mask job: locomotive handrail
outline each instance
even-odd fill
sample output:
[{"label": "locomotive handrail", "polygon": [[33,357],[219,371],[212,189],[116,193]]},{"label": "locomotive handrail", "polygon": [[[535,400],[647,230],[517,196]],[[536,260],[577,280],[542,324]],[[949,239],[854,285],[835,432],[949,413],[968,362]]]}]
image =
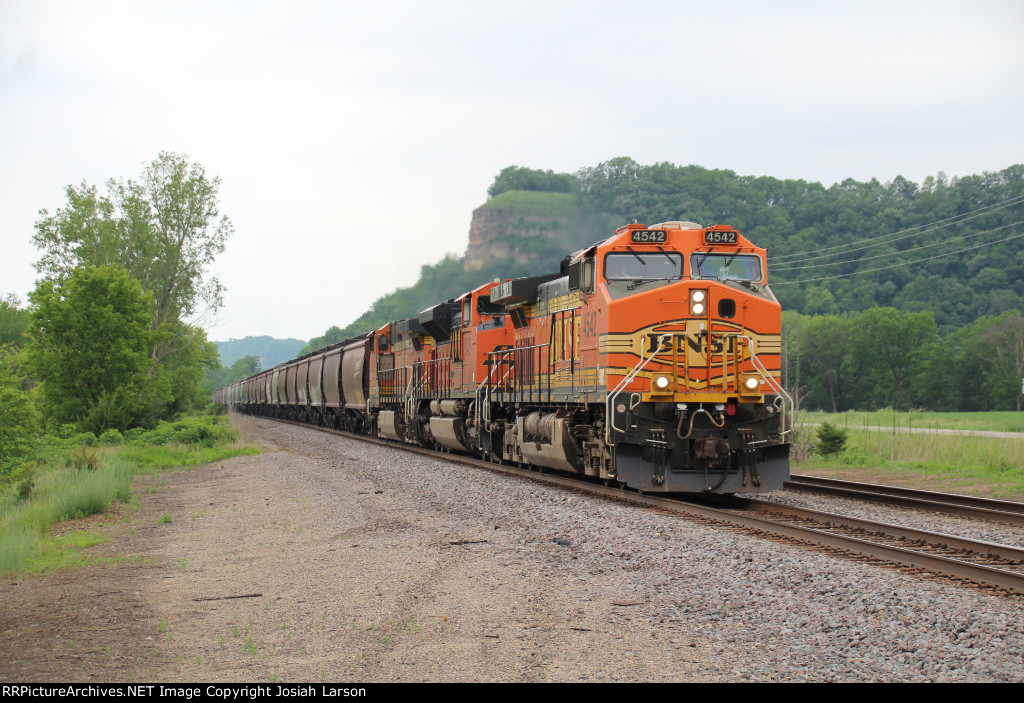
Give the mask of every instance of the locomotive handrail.
[{"label": "locomotive handrail", "polygon": [[772,387],[779,392],[784,401],[780,409],[781,419],[780,417],[781,436],[784,442],[787,434],[791,434],[793,428],[786,429],[787,414],[785,411],[785,402],[789,402],[790,410],[789,419],[792,420],[792,415],[794,406],[794,402],[791,397],[774,377],[769,374],[766,368],[754,351],[753,346],[753,341],[749,336],[743,335],[738,335],[744,338],[747,342],[751,360],[758,372],[768,383]]},{"label": "locomotive handrail", "polygon": [[406,418],[408,419],[411,415],[410,402],[411,392],[410,388],[414,380],[415,373],[412,365],[407,365],[392,369],[392,371],[407,370],[409,371],[408,381],[406,383],[405,396],[403,400],[403,405],[405,409]]},{"label": "locomotive handrail", "polygon": [[411,391],[414,395],[420,391],[426,383],[429,375],[426,372],[426,362],[417,362],[413,364],[413,377],[416,378],[416,368],[419,367],[424,369],[424,373],[419,377],[420,381]]},{"label": "locomotive handrail", "polygon": [[[505,372],[498,382],[501,386],[499,393],[504,402],[506,394],[515,395],[516,378],[515,374],[517,370],[515,362],[514,348],[512,348],[491,353],[508,358],[499,362],[499,365],[503,365],[507,367]],[[493,392],[491,396],[493,399]]]},{"label": "locomotive handrail", "polygon": [[610,446],[614,446],[614,436],[612,430],[621,433],[625,432],[614,425],[614,400],[642,369],[662,351],[666,338],[672,338],[670,334],[659,335],[658,345],[650,357],[644,360],[642,346],[640,352],[641,360],[619,383],[606,400],[606,443]]},{"label": "locomotive handrail", "polygon": [[[523,388],[524,384],[518,376],[518,371],[529,376],[529,402],[539,402],[544,401],[543,394],[543,380],[537,376],[546,376],[548,385],[547,391],[548,395],[546,401],[551,401],[551,380],[550,357],[548,373],[544,374],[540,372],[541,362],[541,350],[549,348],[549,344],[535,344],[527,346],[516,346],[509,349],[494,353],[510,353],[512,357],[512,364],[515,368],[517,356],[521,356],[524,363],[517,370],[517,381],[515,385],[515,394],[520,402],[525,401]],[[532,355],[527,353],[533,350],[537,350],[536,365]]]},{"label": "locomotive handrail", "polygon": [[[402,376],[399,372],[403,371],[408,369],[412,374],[412,366],[402,366],[390,369],[378,370],[378,389],[383,390],[382,382],[389,384],[386,391],[380,392],[381,402],[404,402],[404,397],[400,397],[398,387],[402,380]],[[404,384],[408,387],[408,381]]]},{"label": "locomotive handrail", "polygon": [[[490,401],[492,396],[490,392],[491,385],[490,382],[496,368],[503,366],[503,364],[492,364],[486,377],[478,386],[475,392],[474,396],[477,402],[474,412],[474,417],[478,426],[489,432],[491,423],[490,408]],[[503,383],[512,371],[512,365],[510,365],[498,383]],[[482,402],[481,392],[486,384],[487,387],[486,398],[488,402],[486,404]],[[487,356],[492,356],[496,354],[503,354],[511,350],[501,350],[494,352],[489,352]],[[486,417],[483,409],[486,408]]]},{"label": "locomotive handrail", "polygon": [[[484,407],[483,399],[481,395],[481,392],[485,385],[489,386],[489,383],[493,374],[495,366],[492,364],[484,380],[478,385],[474,395],[476,402],[474,409],[474,420],[479,428],[484,429],[484,422],[489,420],[489,415],[485,418],[483,407]],[[489,403],[486,408],[489,410]]]},{"label": "locomotive handrail", "polygon": [[[452,359],[446,356],[434,359],[425,360],[417,362],[414,366],[418,365],[425,370],[423,380],[425,381],[418,387],[421,388],[426,385],[432,372],[436,375],[435,384],[429,392],[428,396],[432,395],[439,399],[445,397],[444,391],[451,392],[452,388],[450,375]],[[446,369],[449,373],[448,378],[442,378],[442,374]]]}]

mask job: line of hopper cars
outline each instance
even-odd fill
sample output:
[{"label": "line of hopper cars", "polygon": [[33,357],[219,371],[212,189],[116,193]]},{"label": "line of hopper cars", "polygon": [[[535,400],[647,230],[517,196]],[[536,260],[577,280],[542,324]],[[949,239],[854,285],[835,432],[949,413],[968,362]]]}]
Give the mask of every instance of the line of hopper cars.
[{"label": "line of hopper cars", "polygon": [[463,452],[494,460],[591,476],[647,492],[759,492],[778,489],[789,476],[790,420],[788,397],[779,382],[781,339],[780,306],[767,284],[767,254],[730,226],[703,227],[691,222],[666,222],[655,225],[628,224],[606,240],[565,257],[554,274],[491,282],[404,319],[280,365],[217,391],[215,400],[241,412],[306,422],[446,451]]}]

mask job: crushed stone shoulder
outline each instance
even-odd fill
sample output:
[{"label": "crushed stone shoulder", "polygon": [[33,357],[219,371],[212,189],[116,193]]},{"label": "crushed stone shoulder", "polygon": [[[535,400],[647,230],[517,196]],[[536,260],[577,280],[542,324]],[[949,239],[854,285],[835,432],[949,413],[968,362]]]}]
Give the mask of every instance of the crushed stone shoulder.
[{"label": "crushed stone shoulder", "polygon": [[137,487],[140,509],[102,518],[112,541],[89,549],[129,560],[1,583],[0,678],[14,681],[401,681],[660,681],[943,680],[1020,681],[1024,623],[1018,601],[872,567],[522,480],[269,421],[245,420],[268,451],[175,473]]}]

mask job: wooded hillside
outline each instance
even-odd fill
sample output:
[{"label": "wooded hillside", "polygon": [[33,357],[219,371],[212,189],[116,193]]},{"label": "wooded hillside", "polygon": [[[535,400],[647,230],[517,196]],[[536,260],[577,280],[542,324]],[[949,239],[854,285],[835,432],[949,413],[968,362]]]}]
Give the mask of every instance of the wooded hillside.
[{"label": "wooded hillside", "polygon": [[[954,409],[1020,408],[1020,387],[1024,369],[1024,340],[1017,340],[1024,300],[1024,165],[1015,165],[998,172],[949,179],[940,173],[918,184],[901,177],[889,182],[848,180],[826,187],[820,183],[738,175],[731,171],[662,163],[644,166],[628,158],[617,158],[569,175],[512,166],[502,170],[489,190],[492,199],[476,211],[468,255],[422,266],[419,282],[376,300],[370,310],[344,329],[335,327],[306,346],[305,352],[417,313],[426,302],[447,299],[495,277],[514,277],[555,271],[563,255],[605,237],[623,223],[678,220],[731,224],[769,252],[769,281],[786,312],[787,382],[811,406],[838,410],[891,405]],[[834,340],[826,363],[818,346],[826,329]],[[529,236],[507,241],[517,222],[529,227]],[[879,362],[880,346],[892,341],[904,347],[883,350],[893,362]],[[479,213],[488,213],[486,226],[476,227]]]}]

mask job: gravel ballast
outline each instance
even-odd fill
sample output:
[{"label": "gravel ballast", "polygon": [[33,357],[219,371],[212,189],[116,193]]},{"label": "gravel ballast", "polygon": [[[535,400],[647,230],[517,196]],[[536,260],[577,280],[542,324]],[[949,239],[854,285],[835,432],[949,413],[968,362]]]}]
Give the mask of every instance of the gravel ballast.
[{"label": "gravel ballast", "polygon": [[[173,524],[141,528],[127,547],[114,540],[109,549],[134,549],[151,559],[149,570],[131,574],[143,636],[161,644],[138,643],[108,675],[134,674],[162,680],[411,681],[972,681],[1024,680],[1024,610],[1021,599],[913,575],[644,509],[334,435],[250,418],[240,422],[272,448],[258,456],[237,458],[174,476],[152,510],[178,509]],[[4,597],[28,598],[31,578],[0,590]],[[872,506],[874,518],[897,523],[898,509]],[[963,532],[958,519],[940,531]],[[259,597],[198,600],[259,593]],[[3,645],[16,647],[19,629]]]}]

